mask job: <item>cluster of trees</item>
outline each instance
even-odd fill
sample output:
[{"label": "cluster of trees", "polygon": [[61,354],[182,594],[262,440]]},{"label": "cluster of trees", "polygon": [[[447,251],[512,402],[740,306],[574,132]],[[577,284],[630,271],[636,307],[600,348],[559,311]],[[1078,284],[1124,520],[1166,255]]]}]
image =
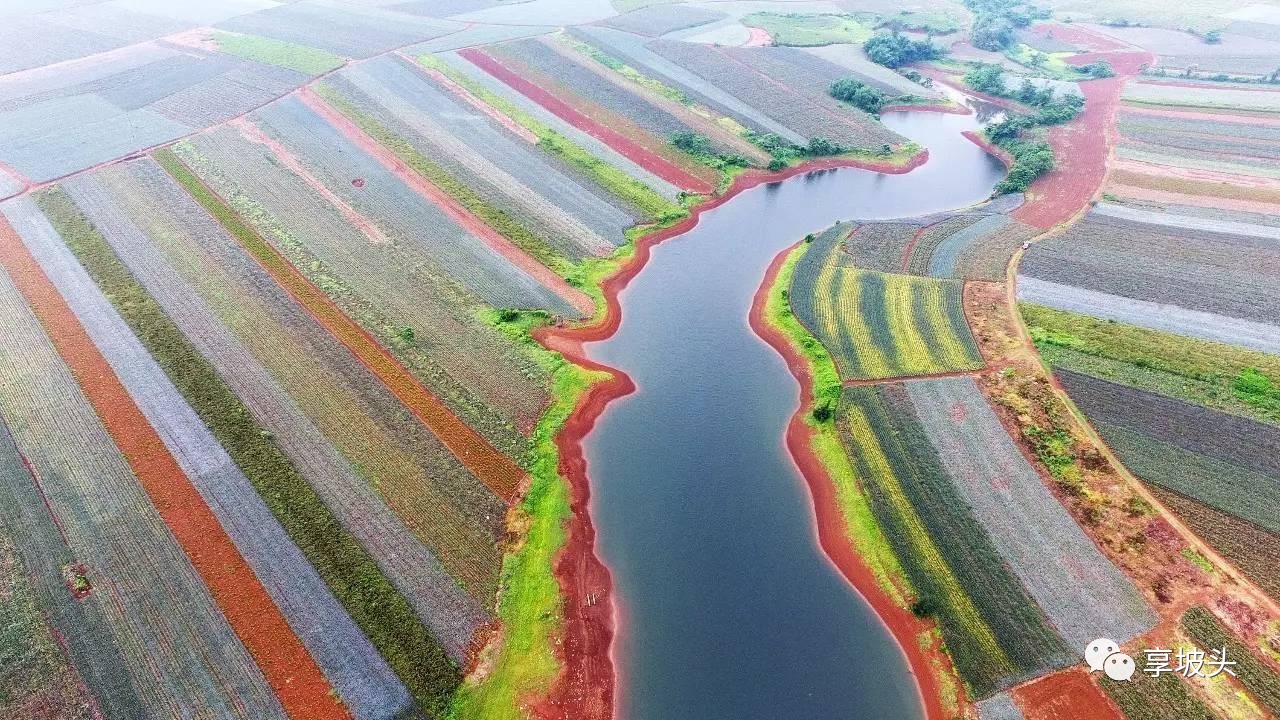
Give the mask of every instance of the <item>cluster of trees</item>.
[{"label": "cluster of trees", "polygon": [[805,157],[815,157],[839,155],[849,153],[852,149],[830,140],[819,137],[811,138],[807,145],[801,146],[792,144],[775,133],[759,133],[750,130],[746,136],[748,140],[770,154],[771,160],[767,167],[772,171],[782,170],[793,160]]},{"label": "cluster of trees", "polygon": [[915,62],[935,59],[941,56],[942,50],[928,39],[914,40],[894,30],[888,33],[879,33],[866,40],[863,47],[869,59],[878,64],[892,68],[897,68]]},{"label": "cluster of trees", "polygon": [[852,77],[846,77],[835,80],[830,86],[828,91],[831,96],[837,99],[850,104],[868,113],[878,114],[887,102],[887,97],[883,92]]},{"label": "cluster of trees", "polygon": [[1056,96],[1053,87],[1047,84],[1041,87],[1036,86],[1030,79],[1025,79],[1016,91],[1009,91],[1005,85],[1003,69],[999,65],[984,63],[976,63],[964,76],[965,83],[973,89],[992,95],[1014,99],[1037,109],[1037,113],[1032,116],[1022,116],[1032,125],[1047,125],[1060,124],[1071,120],[1083,109],[1084,99],[1080,94],[1072,93]]},{"label": "cluster of trees", "polygon": [[964,0],[964,4],[975,16],[970,32],[970,43],[976,47],[991,51],[1001,51],[1012,45],[1017,30],[1030,25],[1034,20],[1050,18],[1050,11],[1021,0]]}]

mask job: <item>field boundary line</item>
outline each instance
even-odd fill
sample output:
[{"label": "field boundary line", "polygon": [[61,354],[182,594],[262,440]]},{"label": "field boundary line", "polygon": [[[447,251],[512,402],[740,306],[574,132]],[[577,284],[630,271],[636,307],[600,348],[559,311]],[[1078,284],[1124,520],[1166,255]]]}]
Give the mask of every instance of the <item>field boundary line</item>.
[{"label": "field boundary line", "polygon": [[[472,428],[460,419],[367,331],[345,314],[337,304],[307,278],[249,224],[220,196],[174,155],[170,158],[187,177],[174,178],[192,198],[215,218],[227,233],[319,324],[377,377],[394,396],[440,440],[442,444],[498,497],[510,505],[525,472],[511,459],[494,448]],[[173,176],[169,161],[162,165]]]},{"label": "field boundary line", "polygon": [[289,717],[301,720],[346,719],[351,717],[316,664],[202,498],[50,280],[7,220],[0,219],[0,260],[76,380],[157,511],[200,576],[230,626],[252,656]]}]

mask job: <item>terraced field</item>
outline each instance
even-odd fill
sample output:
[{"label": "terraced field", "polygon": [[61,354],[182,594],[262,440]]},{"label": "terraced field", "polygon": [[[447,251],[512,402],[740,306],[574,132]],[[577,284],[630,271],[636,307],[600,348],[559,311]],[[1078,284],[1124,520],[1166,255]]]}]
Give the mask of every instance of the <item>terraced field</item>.
[{"label": "terraced field", "polygon": [[848,265],[843,247],[849,227],[837,226],[814,238],[797,264],[790,290],[790,301],[796,315],[831,352],[843,379],[854,380],[932,374],[974,369],[983,365],[961,309],[961,286],[958,282],[870,271]]}]

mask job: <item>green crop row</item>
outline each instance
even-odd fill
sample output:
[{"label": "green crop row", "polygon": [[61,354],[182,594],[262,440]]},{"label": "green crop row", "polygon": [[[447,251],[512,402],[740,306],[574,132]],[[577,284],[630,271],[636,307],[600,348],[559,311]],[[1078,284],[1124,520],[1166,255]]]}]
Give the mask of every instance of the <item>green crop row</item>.
[{"label": "green crop row", "polygon": [[[372,559],[344,527],[210,364],[182,333],[130,271],[107,242],[62,190],[55,188],[37,193],[36,200],[82,265],[183,396],[262,497],[264,502],[343,606],[426,712],[434,715],[443,709],[461,680],[461,672]],[[168,151],[157,152],[155,159],[233,234],[252,233]]]},{"label": "green crop row", "polygon": [[1280,713],[1280,675],[1252,654],[1248,648],[1225,630],[1207,609],[1198,606],[1186,611],[1181,620],[1181,625],[1206,654],[1215,649],[1224,652],[1224,660],[1237,663],[1230,667],[1248,691],[1274,714]]},{"label": "green crop row", "polygon": [[1218,716],[1193,694],[1187,684],[1176,674],[1162,674],[1157,678],[1139,671],[1128,681],[1116,681],[1103,677],[1099,679],[1100,686],[1120,709],[1127,720],[1168,720],[1173,717],[1182,720],[1217,720]]}]

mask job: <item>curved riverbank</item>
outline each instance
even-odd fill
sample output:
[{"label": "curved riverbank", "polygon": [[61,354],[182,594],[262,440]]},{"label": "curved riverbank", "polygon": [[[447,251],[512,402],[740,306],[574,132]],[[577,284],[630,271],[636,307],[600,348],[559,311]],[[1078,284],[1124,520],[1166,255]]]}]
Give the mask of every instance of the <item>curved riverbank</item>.
[{"label": "curved riverbank", "polygon": [[626,373],[594,361],[586,355],[584,343],[609,339],[617,330],[623,317],[618,295],[646,265],[654,246],[694,229],[704,212],[717,208],[746,190],[816,171],[849,168],[892,174],[907,173],[928,161],[928,150],[922,150],[902,164],[853,158],[826,158],[812,161],[775,173],[753,170],[740,175],[725,193],[693,207],[687,217],[675,224],[646,234],[636,241],[635,252],[600,285],[606,308],[596,321],[579,326],[546,326],[535,329],[532,336],[546,348],[559,353],[580,368],[609,372],[609,379],[593,385],[581,398],[556,437],[561,477],[569,484],[571,513],[566,542],[555,560],[555,572],[562,588],[564,627],[559,652],[562,668],[547,702],[538,708],[539,716],[571,719],[612,717],[615,704],[613,637],[621,622],[622,611],[614,595],[611,573],[595,552],[595,531],[588,510],[591,494],[582,442],[608,404],[635,391],[636,385]]},{"label": "curved riverbank", "polygon": [[907,660],[928,720],[939,720],[948,717],[935,667],[950,668],[950,659],[938,647],[922,648],[919,639],[922,634],[930,631],[930,624],[916,617],[899,605],[885,589],[876,574],[855,548],[849,536],[836,493],[835,485],[825,465],[814,450],[815,429],[806,421],[814,407],[814,371],[810,359],[797,349],[792,338],[770,320],[767,313],[768,297],[775,289],[780,271],[798,245],[794,245],[781,251],[770,264],[755,295],[749,317],[751,328],[784,359],[788,368],[801,387],[800,401],[786,428],[786,445],[797,469],[805,480],[812,496],[817,537],[826,555],[855,590],[871,605]]}]

